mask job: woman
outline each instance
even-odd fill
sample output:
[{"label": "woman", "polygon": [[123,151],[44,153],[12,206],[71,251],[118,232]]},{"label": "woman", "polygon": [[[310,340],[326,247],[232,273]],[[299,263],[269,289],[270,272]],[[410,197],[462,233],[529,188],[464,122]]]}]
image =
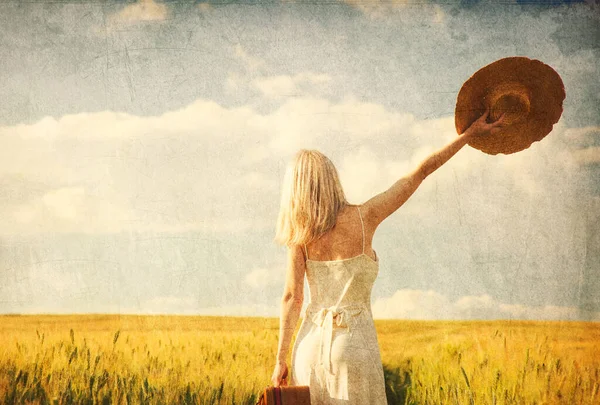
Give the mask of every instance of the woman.
[{"label": "woman", "polygon": [[285,384],[288,371],[286,360],[291,340],[302,307],[304,279],[306,274],[310,292],[310,300],[292,352],[292,385],[309,385],[312,405],[331,404],[356,404],[385,405],[386,401],[383,370],[370,304],[371,289],[378,272],[378,258],[370,243],[378,225],[407,201],[424,179],[447,161],[471,139],[500,131],[503,117],[492,123],[486,123],[487,111],[460,136],[446,146],[423,161],[415,171],[399,180],[386,191],[375,196],[362,205],[348,205],[332,162],[319,152],[303,150],[298,153],[284,180],[284,184],[276,239],[289,247],[286,281],[281,307],[279,343],[276,364],[272,376],[274,386]]}]

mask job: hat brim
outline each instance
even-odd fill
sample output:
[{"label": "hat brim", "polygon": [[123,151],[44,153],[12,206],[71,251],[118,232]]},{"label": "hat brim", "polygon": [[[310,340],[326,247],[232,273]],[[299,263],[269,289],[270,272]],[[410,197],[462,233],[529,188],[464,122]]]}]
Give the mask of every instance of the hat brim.
[{"label": "hat brim", "polygon": [[565,95],[564,85],[559,75],[554,69],[538,60],[534,60],[524,57],[511,57],[501,59],[486,66],[479,70],[464,83],[458,94],[455,111],[455,126],[458,134],[462,134],[467,128],[485,112],[488,107],[489,100],[488,96],[499,86],[514,83],[527,87],[529,94],[530,109],[526,117],[521,121],[505,126],[497,133],[474,138],[470,141],[469,145],[483,152],[490,154],[510,154],[526,149],[534,142],[541,140],[549,133],[562,114]]}]

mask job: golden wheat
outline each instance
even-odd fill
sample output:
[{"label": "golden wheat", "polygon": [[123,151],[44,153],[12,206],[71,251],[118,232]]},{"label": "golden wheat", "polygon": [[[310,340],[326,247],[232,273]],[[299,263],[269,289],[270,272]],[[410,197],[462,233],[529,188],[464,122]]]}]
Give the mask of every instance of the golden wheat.
[{"label": "golden wheat", "polygon": [[[254,404],[259,392],[268,384],[277,345],[278,320],[269,318],[199,317],[175,316],[47,316],[0,316],[0,400],[6,403],[69,403]],[[376,321],[386,378],[388,401],[393,404],[487,404],[492,405],[593,404],[599,402],[600,366],[600,324],[579,322],[456,322]]]}]

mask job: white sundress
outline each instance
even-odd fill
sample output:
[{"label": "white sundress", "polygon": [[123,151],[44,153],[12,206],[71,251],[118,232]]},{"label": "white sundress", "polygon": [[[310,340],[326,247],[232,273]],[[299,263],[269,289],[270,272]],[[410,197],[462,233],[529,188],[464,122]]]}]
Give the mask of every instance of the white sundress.
[{"label": "white sundress", "polygon": [[309,289],[309,303],[292,351],[292,375],[290,381],[290,385],[306,385],[310,387],[311,405],[386,405],[385,383],[378,342],[370,305],[371,291],[379,269],[378,262],[364,253],[365,244],[364,225],[359,207],[362,232],[363,253],[352,258],[330,261],[315,261],[309,259],[306,251],[306,273]]}]

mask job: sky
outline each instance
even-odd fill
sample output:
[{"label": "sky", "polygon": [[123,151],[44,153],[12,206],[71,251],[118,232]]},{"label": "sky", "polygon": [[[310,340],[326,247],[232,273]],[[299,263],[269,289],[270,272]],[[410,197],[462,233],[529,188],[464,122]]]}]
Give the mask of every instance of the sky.
[{"label": "sky", "polygon": [[145,0],[137,2],[97,1],[7,1],[0,3],[0,306],[0,313],[107,313],[278,316],[286,266],[286,249],[273,241],[284,169],[298,148],[317,148],[333,159],[350,202],[360,204],[415,168],[424,158],[456,137],[453,111],[461,85],[479,68],[507,56],[524,56],[544,62],[559,72],[566,89],[564,112],[549,135],[526,150],[512,155],[488,155],[467,146],[424,182],[410,200],[379,227],[372,244],[380,259],[380,271],[372,292],[372,309],[376,319],[479,319],[600,320],[600,69],[599,52],[600,7],[597,2],[385,1],[164,2]]}]

